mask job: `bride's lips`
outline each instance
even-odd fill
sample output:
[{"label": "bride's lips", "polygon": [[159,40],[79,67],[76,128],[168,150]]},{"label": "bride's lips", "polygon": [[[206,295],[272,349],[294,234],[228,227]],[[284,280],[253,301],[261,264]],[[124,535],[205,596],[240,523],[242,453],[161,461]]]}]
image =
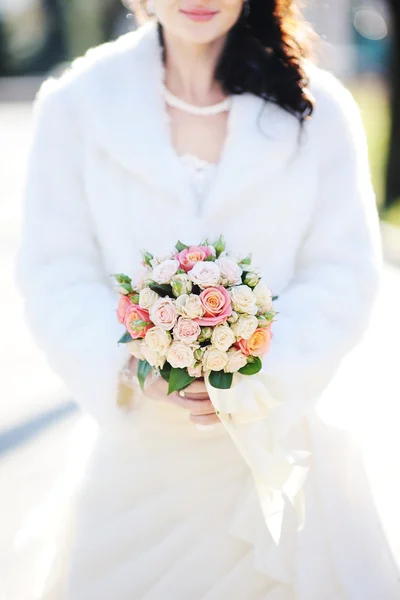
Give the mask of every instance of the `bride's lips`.
[{"label": "bride's lips", "polygon": [[218,14],[219,11],[213,11],[209,9],[181,9],[180,12],[185,16],[194,21],[208,21]]}]

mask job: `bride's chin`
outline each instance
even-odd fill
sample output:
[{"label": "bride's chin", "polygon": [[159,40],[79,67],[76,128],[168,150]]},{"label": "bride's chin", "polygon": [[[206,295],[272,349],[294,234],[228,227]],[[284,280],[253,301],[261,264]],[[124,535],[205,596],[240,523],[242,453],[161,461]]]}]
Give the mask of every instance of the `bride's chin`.
[{"label": "bride's chin", "polygon": [[224,32],[219,31],[212,23],[197,23],[193,22],[185,25],[179,28],[179,36],[187,43],[195,45],[206,45],[214,43],[224,35]]}]

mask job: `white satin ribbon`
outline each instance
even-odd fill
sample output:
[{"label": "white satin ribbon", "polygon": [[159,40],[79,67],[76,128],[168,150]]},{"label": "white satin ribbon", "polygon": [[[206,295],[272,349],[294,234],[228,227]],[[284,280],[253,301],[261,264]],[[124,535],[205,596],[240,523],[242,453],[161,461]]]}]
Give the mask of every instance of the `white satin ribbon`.
[{"label": "white satin ribbon", "polygon": [[299,529],[303,524],[304,512],[303,507],[304,501],[302,489],[310,466],[311,453],[307,451],[285,446],[284,440],[278,440],[271,429],[270,413],[281,404],[269,393],[265,374],[261,372],[256,375],[248,376],[234,374],[232,386],[229,390],[222,390],[212,387],[206,375],[205,382],[210,399],[224,425],[250,469],[252,473],[266,524],[274,541],[278,546],[281,535],[285,502],[289,501],[297,512]]}]

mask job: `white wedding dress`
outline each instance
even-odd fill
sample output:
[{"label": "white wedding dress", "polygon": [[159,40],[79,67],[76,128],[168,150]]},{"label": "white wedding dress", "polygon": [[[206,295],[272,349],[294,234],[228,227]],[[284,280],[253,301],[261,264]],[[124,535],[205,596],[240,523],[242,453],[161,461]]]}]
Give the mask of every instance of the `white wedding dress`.
[{"label": "white wedding dress", "polygon": [[[201,430],[190,422],[186,410],[164,403],[143,398],[137,406],[135,436],[130,440],[115,439],[107,432],[97,432],[81,483],[66,502],[61,525],[48,534],[48,541],[57,547],[41,600],[399,600],[400,588],[396,566],[373,503],[362,461],[354,436],[314,415],[303,420],[291,434],[298,448],[312,453],[312,463],[304,484],[305,516],[303,529],[296,531],[296,516],[287,505],[280,545],[276,546],[266,525],[250,469],[223,424]],[[361,353],[368,354],[368,340],[346,363],[352,374],[353,388],[347,384],[346,365],[324,396],[326,406],[331,407],[330,400],[356,412],[357,406],[350,401],[354,394],[364,394],[361,379],[364,365]],[[200,212],[202,198],[212,184],[217,166],[187,155],[181,159],[197,192]],[[30,594],[6,600],[34,600]]]}]

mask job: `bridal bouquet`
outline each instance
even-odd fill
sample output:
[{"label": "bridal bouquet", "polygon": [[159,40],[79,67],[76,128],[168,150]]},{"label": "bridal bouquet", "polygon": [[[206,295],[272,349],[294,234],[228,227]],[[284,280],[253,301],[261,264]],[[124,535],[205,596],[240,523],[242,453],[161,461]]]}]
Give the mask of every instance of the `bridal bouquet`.
[{"label": "bridal bouquet", "polygon": [[168,393],[184,389],[195,379],[207,376],[211,385],[216,388],[230,389],[234,373],[250,375],[257,373],[262,367],[261,359],[269,350],[272,337],[271,326],[277,312],[272,308],[275,298],[251,263],[251,256],[241,259],[234,258],[226,252],[222,236],[213,245],[206,240],[197,246],[187,246],[179,241],[168,256],[157,258],[147,251],[143,252],[143,274],[139,283],[133,284],[131,278],[121,273],[113,275],[116,280],[116,288],[120,295],[117,311],[117,318],[126,328],[126,332],[118,342],[129,344],[130,353],[139,359],[138,378],[143,390],[145,379],[153,368],[169,383]]}]

